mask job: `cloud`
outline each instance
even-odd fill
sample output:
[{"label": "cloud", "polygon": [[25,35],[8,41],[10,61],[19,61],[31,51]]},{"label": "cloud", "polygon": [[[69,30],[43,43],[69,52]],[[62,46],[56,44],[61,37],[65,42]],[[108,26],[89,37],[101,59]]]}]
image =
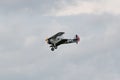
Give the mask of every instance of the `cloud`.
[{"label": "cloud", "polygon": [[80,1],[76,0],[75,2],[74,0],[74,4],[67,4],[67,2],[61,2],[59,5],[58,3],[59,7],[60,8],[54,8],[51,10],[51,14],[49,15],[58,16],[68,16],[72,15],[87,14],[101,14],[108,13],[116,15],[119,15],[120,13],[119,9],[120,7],[119,5],[120,1],[118,0],[114,1],[114,0],[107,1],[109,0],[101,1]]},{"label": "cloud", "polygon": [[27,46],[33,45],[37,40],[38,38],[34,36],[30,36],[26,38],[25,41],[24,45]]},{"label": "cloud", "polygon": [[[0,41],[1,45],[0,56],[0,65],[1,63],[0,70],[0,74],[3,76],[7,76],[12,80],[15,80],[23,78],[27,79],[25,80],[32,78],[31,79],[54,80],[58,79],[59,80],[67,80],[65,79],[75,80],[84,79],[89,80],[104,79],[102,80],[111,79],[119,79],[119,65],[120,67],[119,60],[119,39],[120,41],[119,32],[119,16],[115,17],[116,16],[106,15],[99,16],[93,15],[89,15],[77,16],[78,18],[73,17],[71,18],[66,19],[66,17],[65,17],[60,20],[60,18],[53,18],[46,16],[39,17],[39,16],[34,15],[32,18],[29,14],[29,16],[21,15],[17,14],[19,15],[13,16],[15,15],[4,17],[5,21],[2,21],[2,25],[0,28],[2,29],[0,37],[1,37],[2,41]],[[67,37],[73,37],[73,33],[77,33],[81,36],[81,40],[80,44],[76,45],[77,44],[66,45],[60,46],[55,52],[51,52],[49,47],[50,46],[45,43],[44,39],[59,31],[65,31],[67,35],[68,34],[71,34]],[[7,25],[6,24],[6,20],[8,20]],[[12,77],[16,76],[16,78]],[[9,74],[11,77],[8,76]],[[5,79],[5,77],[2,78]]]},{"label": "cloud", "polygon": [[53,7],[55,7],[56,3],[56,1],[54,0],[51,1],[47,0],[3,0],[5,1],[0,1],[0,11],[1,13],[0,14],[4,15],[15,14],[25,14],[30,15],[34,14],[38,15],[42,15],[48,12],[49,12],[49,10]]},{"label": "cloud", "polygon": [[118,15],[120,14],[119,7],[120,9],[119,3],[120,5],[120,1],[118,0],[101,0],[97,1],[91,0],[90,1],[86,0],[85,1],[81,0],[68,0],[70,1],[64,0],[60,0],[54,1],[56,0],[51,1],[47,0],[34,0],[36,1],[30,0],[6,0],[4,1],[0,1],[1,6],[0,10],[1,8],[1,14],[5,15],[14,13],[19,14],[27,14],[31,15],[33,14],[49,16],[51,15],[54,16],[68,16],[72,15],[87,14],[100,14],[109,13],[114,15]]},{"label": "cloud", "polygon": [[[60,80],[98,80],[119,80],[120,71],[119,69],[120,65],[119,61],[120,61],[119,55],[120,51],[119,49],[120,45],[120,36],[119,38],[120,30],[120,25],[119,20],[120,22],[120,16],[111,14],[113,7],[107,6],[107,4],[115,5],[119,1],[114,2],[105,0],[107,2],[98,1],[94,2],[93,0],[88,1],[72,0],[61,0],[64,2],[59,1],[43,0],[38,0],[32,1],[27,4],[28,0],[23,1],[17,0],[14,3],[14,0],[5,0],[3,5],[9,4],[5,7],[0,8],[6,10],[3,12],[10,12],[10,14],[0,14],[1,18],[0,19],[0,79],[3,80]],[[67,33],[63,36],[66,38],[73,38],[76,33],[81,37],[81,41],[78,45],[74,44],[62,45],[57,48],[54,52],[50,51],[49,45],[45,42],[45,38],[51,36],[59,31],[63,31]],[[54,10],[52,14],[54,16],[42,16],[39,11],[40,10],[42,14],[47,13],[52,9]],[[29,13],[29,9],[38,14],[38,15],[34,14],[30,15]],[[86,9],[79,12],[79,9],[81,6]],[[21,13],[16,13],[16,10],[21,11]],[[107,11],[110,13],[100,14]],[[24,13],[24,9],[28,13],[28,14]],[[66,9],[67,13],[63,10]],[[46,7],[45,4],[49,4]],[[74,11],[73,13],[73,9],[77,9]],[[58,12],[62,14],[58,15]],[[77,16],[71,16],[75,14]],[[61,16],[63,17],[55,17],[57,16]],[[95,15],[99,13],[100,15]],[[59,11],[63,11],[63,14],[62,12]],[[45,5],[43,6],[40,5]]]}]

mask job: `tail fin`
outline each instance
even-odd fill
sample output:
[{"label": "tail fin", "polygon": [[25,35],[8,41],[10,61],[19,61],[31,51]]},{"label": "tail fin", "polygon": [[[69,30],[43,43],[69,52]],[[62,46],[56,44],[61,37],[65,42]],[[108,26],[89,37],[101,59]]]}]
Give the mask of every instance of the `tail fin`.
[{"label": "tail fin", "polygon": [[76,33],[75,37],[77,45],[80,40],[80,38]]}]

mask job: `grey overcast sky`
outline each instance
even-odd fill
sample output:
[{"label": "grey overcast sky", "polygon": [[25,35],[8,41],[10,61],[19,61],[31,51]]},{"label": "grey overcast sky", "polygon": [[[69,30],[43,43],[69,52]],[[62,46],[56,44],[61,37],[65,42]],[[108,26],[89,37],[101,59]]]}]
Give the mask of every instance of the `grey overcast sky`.
[{"label": "grey overcast sky", "polygon": [[[120,80],[120,23],[120,0],[0,0],[0,80]],[[46,38],[60,31],[63,31],[67,33],[63,37],[69,38],[73,38],[76,33],[81,37],[81,41],[78,45],[74,44],[62,45],[56,50],[54,52],[50,51],[49,45],[45,41]]]}]

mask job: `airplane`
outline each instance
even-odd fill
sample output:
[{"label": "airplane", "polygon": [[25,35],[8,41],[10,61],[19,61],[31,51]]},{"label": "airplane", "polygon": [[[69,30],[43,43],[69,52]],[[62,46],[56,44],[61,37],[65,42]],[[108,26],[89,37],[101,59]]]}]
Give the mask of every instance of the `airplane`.
[{"label": "airplane", "polygon": [[59,32],[57,33],[51,37],[47,38],[45,41],[50,45],[51,49],[51,51],[55,51],[53,50],[57,49],[58,46],[62,44],[65,44],[74,43],[78,44],[79,40],[80,42],[80,37],[77,35],[75,35],[75,38],[71,39],[66,39],[62,38],[62,35],[66,33],[64,32]]}]

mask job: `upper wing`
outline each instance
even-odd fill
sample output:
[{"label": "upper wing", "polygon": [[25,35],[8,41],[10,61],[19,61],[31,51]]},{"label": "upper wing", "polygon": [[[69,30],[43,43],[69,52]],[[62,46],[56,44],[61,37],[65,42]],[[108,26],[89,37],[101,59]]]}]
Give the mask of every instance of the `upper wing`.
[{"label": "upper wing", "polygon": [[49,38],[50,39],[55,39],[60,36],[61,36],[66,32],[58,32],[58,33]]}]

